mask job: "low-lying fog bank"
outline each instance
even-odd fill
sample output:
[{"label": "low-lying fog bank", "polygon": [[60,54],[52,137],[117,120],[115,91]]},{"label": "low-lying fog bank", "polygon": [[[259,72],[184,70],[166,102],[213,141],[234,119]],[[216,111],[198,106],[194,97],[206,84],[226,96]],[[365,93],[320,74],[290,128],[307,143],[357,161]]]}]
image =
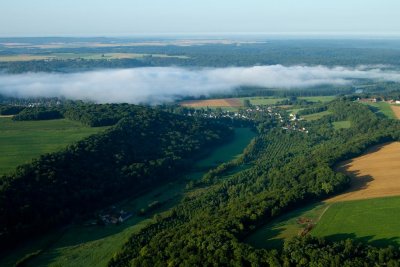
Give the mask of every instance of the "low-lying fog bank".
[{"label": "low-lying fog bank", "polygon": [[173,101],[181,97],[194,97],[216,93],[228,93],[241,86],[251,86],[288,89],[293,88],[303,88],[324,85],[342,85],[351,84],[354,79],[369,79],[400,82],[400,72],[388,70],[383,66],[362,66],[354,68],[342,67],[331,68],[323,66],[292,66],[273,65],[267,66],[216,68],[191,69],[172,67],[156,67],[92,71],[88,72],[64,74],[48,73],[0,74],[0,94],[12,97],[62,97],[75,100],[89,100],[101,103],[144,103],[155,104]]}]

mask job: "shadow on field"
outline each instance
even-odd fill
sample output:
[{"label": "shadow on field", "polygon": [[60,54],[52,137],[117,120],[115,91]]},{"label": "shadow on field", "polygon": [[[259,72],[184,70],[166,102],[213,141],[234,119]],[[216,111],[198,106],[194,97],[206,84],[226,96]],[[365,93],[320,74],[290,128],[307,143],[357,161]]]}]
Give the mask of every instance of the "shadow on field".
[{"label": "shadow on field", "polygon": [[316,223],[319,219],[321,212],[327,206],[321,202],[316,202],[301,208],[294,209],[283,214],[259,227],[242,241],[249,244],[256,248],[273,249],[282,249],[285,240],[294,236],[296,236],[306,227],[307,223],[299,223],[299,219],[303,218],[306,219],[310,219],[310,223]]},{"label": "shadow on field", "polygon": [[349,200],[356,199],[362,199],[362,191],[368,189],[369,185],[374,179],[372,176],[368,175],[360,175],[360,171],[358,170],[351,171],[347,170],[350,167],[346,166],[340,169],[336,170],[344,173],[350,177],[350,180],[349,187],[344,191],[327,199],[326,202],[333,202]]},{"label": "shadow on field", "polygon": [[326,240],[331,241],[342,241],[347,239],[351,239],[357,243],[361,243],[371,245],[377,247],[384,247],[391,246],[398,247],[399,243],[397,242],[398,238],[399,237],[388,238],[376,239],[375,240],[373,235],[369,236],[365,236],[361,237],[357,236],[353,233],[349,233],[343,234],[336,234],[324,237]]}]

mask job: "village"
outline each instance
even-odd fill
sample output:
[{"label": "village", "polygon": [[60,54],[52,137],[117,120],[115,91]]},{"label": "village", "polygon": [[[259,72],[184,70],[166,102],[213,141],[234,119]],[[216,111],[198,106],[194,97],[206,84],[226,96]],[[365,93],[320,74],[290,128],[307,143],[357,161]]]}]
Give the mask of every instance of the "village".
[{"label": "village", "polygon": [[269,119],[273,121],[284,130],[293,131],[298,131],[308,133],[308,131],[305,127],[301,126],[299,122],[305,120],[293,112],[288,115],[288,111],[278,106],[266,105],[255,105],[245,108],[241,108],[236,111],[223,110],[222,108],[210,109],[211,108],[201,109],[190,109],[185,111],[184,115],[189,116],[199,117],[211,119],[230,119],[233,121],[265,121],[265,119]]}]

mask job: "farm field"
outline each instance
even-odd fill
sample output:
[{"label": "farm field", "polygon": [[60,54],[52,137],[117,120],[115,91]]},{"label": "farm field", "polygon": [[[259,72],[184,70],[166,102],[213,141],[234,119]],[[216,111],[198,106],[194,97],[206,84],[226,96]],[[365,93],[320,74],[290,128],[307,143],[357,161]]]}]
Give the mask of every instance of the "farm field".
[{"label": "farm field", "polygon": [[80,123],[64,119],[58,120],[36,121],[12,121],[11,117],[6,118],[0,118],[0,175],[13,171],[17,166],[28,162],[44,153],[54,152],[90,135],[105,129],[101,127],[97,128],[93,128],[85,126]]},{"label": "farm field", "polygon": [[324,214],[311,232],[312,235],[325,237],[330,240],[336,241],[341,239],[350,238],[360,241],[367,242],[377,246],[400,245],[400,197],[386,197],[382,198],[377,198],[361,200],[338,202],[331,205]]},{"label": "farm field", "polygon": [[247,237],[244,241],[245,242],[257,248],[274,249],[278,249],[282,247],[285,240],[298,235],[304,228],[308,222],[316,222],[324,212],[328,206],[324,203],[321,202],[304,207],[285,214],[261,227]]},{"label": "farm field", "polygon": [[223,99],[217,99],[197,100],[185,101],[181,102],[182,107],[183,106],[195,108],[206,107],[235,107],[235,108],[243,106],[243,102],[240,99],[236,98],[225,98]]},{"label": "farm field", "polygon": [[378,197],[395,196],[400,195],[400,178],[398,174],[400,171],[400,141],[373,147],[367,151],[364,155],[345,162],[338,166],[337,170],[348,174],[352,179],[350,187],[346,192],[335,197],[328,199],[327,202],[335,202],[349,200],[364,199]]},{"label": "farm field", "polygon": [[327,115],[331,114],[331,112],[329,111],[322,111],[324,112],[315,113],[307,115],[301,116],[304,120],[312,121],[313,120],[317,120]]},{"label": "farm field", "polygon": [[50,54],[38,54],[4,55],[0,56],[0,62],[11,62],[22,61],[45,60],[61,60],[76,59],[99,60],[127,59],[142,58],[148,56],[165,58],[167,57],[184,58],[188,58],[184,56],[171,56],[164,54],[148,54],[126,53],[103,53],[105,54],[99,53],[52,53]]},{"label": "farm field", "polygon": [[392,107],[393,106],[388,103],[384,102],[373,103],[367,102],[369,103],[364,103],[374,108],[376,113],[386,117],[388,118],[395,119],[397,118]]},{"label": "farm field", "polygon": [[400,213],[400,186],[398,174],[400,170],[400,142],[396,142],[373,147],[368,150],[365,154],[350,161],[344,162],[338,167],[338,171],[343,171],[352,177],[350,188],[344,193],[321,202],[310,205],[304,208],[292,211],[268,223],[250,235],[245,241],[255,247],[272,249],[281,247],[285,239],[296,236],[309,224],[317,225],[310,231],[311,235],[327,237],[333,240],[348,238],[371,242],[376,245],[387,245],[393,242],[400,244],[400,225],[398,224]]},{"label": "farm field", "polygon": [[400,106],[398,105],[391,105],[391,108],[393,112],[394,113],[396,118],[399,119],[400,119]]},{"label": "farm field", "polygon": [[[179,180],[158,187],[150,191],[139,197],[131,198],[116,205],[127,211],[133,211],[134,215],[129,219],[120,225],[92,226],[76,225],[72,226],[63,233],[56,232],[21,247],[6,257],[2,259],[0,254],[0,266],[14,266],[15,262],[23,257],[27,254],[40,250],[44,247],[48,247],[41,254],[30,260],[27,266],[69,266],[73,267],[78,266],[106,266],[113,255],[127,240],[132,234],[138,231],[153,221],[152,217],[153,213],[146,216],[140,216],[136,213],[142,208],[146,208],[152,202],[157,201],[164,203],[161,207],[153,212],[162,212],[167,210],[176,204],[181,198],[185,191],[186,181]],[[255,135],[249,128],[237,128],[235,131],[235,138],[229,143],[218,148],[212,153],[202,160],[197,163],[192,173],[187,174],[187,178],[192,179],[201,178],[209,169],[223,162],[227,162],[239,156]],[[49,240],[57,240],[54,242],[49,242]]]}]

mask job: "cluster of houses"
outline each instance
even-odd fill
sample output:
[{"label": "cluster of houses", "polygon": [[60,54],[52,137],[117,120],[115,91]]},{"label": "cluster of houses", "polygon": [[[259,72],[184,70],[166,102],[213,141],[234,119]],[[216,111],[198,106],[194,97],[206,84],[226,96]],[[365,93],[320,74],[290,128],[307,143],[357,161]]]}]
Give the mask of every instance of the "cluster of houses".
[{"label": "cluster of houses", "polygon": [[109,225],[112,224],[117,224],[122,223],[131,217],[132,217],[133,214],[125,211],[121,209],[121,210],[118,211],[114,206],[109,210],[99,215],[97,224]]},{"label": "cluster of houses", "polygon": [[237,111],[231,111],[219,109],[210,109],[190,110],[184,115],[191,116],[195,116],[199,117],[216,119],[221,118],[225,118],[245,120],[252,120],[256,119],[260,115],[264,116],[266,115],[277,119],[283,122],[284,113],[282,110],[278,110],[276,107],[270,106],[254,106],[252,107],[248,107],[244,109],[240,109]]},{"label": "cluster of houses", "polygon": [[289,118],[286,111],[280,108],[274,106],[270,106],[254,105],[256,106],[247,107],[243,109],[239,109],[238,111],[230,111],[219,109],[212,109],[188,110],[185,115],[189,116],[193,116],[207,118],[212,119],[229,118],[233,120],[252,120],[256,121],[264,118],[269,118],[275,120],[281,124],[283,130],[298,131],[308,133],[305,127],[300,127],[298,122],[304,120],[295,114],[290,114]]},{"label": "cluster of houses", "polygon": [[383,100],[380,98],[357,98],[358,103],[359,102],[366,103],[370,103],[385,102],[391,104],[400,104],[400,100],[389,99],[387,100]]}]

